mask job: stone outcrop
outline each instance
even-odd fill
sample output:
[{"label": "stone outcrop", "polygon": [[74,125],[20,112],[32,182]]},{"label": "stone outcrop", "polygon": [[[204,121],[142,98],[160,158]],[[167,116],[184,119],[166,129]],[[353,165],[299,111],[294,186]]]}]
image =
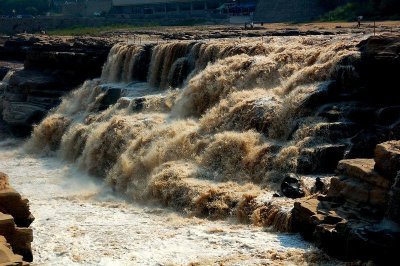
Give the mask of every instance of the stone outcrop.
[{"label": "stone outcrop", "polygon": [[8,177],[4,174],[0,172],[0,265],[26,265],[22,260],[27,261],[32,261],[33,259],[31,245],[33,238],[32,230],[28,228],[34,219],[29,210],[28,200],[21,197],[22,196],[9,186],[8,181]]},{"label": "stone outcrop", "polygon": [[11,128],[16,135],[28,135],[33,124],[40,122],[50,109],[58,105],[61,97],[88,79],[100,76],[103,64],[113,43],[105,39],[91,38],[55,38],[47,36],[36,37],[29,35],[21,35],[8,39],[0,51],[0,60],[24,60],[24,69],[15,70],[2,85],[2,118]]},{"label": "stone outcrop", "polygon": [[305,238],[313,241],[329,253],[344,259],[358,259],[373,260],[384,263],[392,261],[396,256],[396,249],[400,243],[400,227],[399,182],[400,174],[394,177],[392,173],[400,171],[400,167],[397,155],[400,141],[390,141],[377,145],[374,159],[352,159],[340,161],[337,168],[337,176],[331,179],[331,185],[326,195],[316,195],[296,202],[293,209],[292,224],[294,231],[300,232]]},{"label": "stone outcrop", "polygon": [[14,254],[10,246],[7,242],[5,238],[2,236],[0,236],[0,265],[9,266],[29,265],[27,264],[29,263],[24,262],[22,256]]}]

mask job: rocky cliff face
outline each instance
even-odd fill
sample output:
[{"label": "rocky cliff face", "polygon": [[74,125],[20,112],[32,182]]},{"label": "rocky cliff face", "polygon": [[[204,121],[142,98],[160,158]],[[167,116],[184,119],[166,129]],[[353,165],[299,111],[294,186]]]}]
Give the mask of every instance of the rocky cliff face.
[{"label": "rocky cliff face", "polygon": [[100,76],[102,68],[112,44],[106,40],[93,38],[54,38],[46,36],[36,37],[28,35],[22,35],[8,39],[0,50],[0,60],[24,60],[24,69],[12,69],[2,83],[2,117],[7,124],[11,126],[15,133],[19,135],[29,134],[32,124],[37,123],[46,115],[47,111],[59,104],[61,97],[87,79]]},{"label": "rocky cliff face", "polygon": [[28,200],[21,197],[21,195],[11,188],[8,182],[8,177],[4,174],[0,172],[0,265],[25,265],[25,261],[32,261],[33,259],[31,245],[33,238],[32,230],[28,228],[34,219],[29,210]]},{"label": "rocky cliff face", "polygon": [[312,240],[329,253],[344,259],[371,259],[381,262],[391,262],[396,256],[396,250],[400,243],[399,191],[400,149],[400,141],[390,141],[377,145],[374,159],[352,159],[340,161],[337,170],[337,176],[332,178],[329,190],[326,195],[320,195],[301,200],[295,203],[293,211],[293,226],[295,231],[299,231],[306,238]]}]

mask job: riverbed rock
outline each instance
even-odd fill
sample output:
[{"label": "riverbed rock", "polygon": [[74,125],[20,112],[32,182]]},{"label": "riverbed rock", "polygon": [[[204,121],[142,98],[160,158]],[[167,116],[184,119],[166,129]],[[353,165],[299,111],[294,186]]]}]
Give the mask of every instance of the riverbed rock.
[{"label": "riverbed rock", "polygon": [[323,144],[325,145],[320,145],[309,148],[302,149],[297,162],[297,172],[303,174],[307,174],[326,173],[333,172],[337,164],[337,162],[343,158],[346,149],[346,145],[342,144]]},{"label": "riverbed rock", "polygon": [[284,179],[281,184],[281,191],[284,196],[295,199],[296,198],[300,198],[305,196],[305,193],[301,183],[300,178],[293,174],[288,174]]}]

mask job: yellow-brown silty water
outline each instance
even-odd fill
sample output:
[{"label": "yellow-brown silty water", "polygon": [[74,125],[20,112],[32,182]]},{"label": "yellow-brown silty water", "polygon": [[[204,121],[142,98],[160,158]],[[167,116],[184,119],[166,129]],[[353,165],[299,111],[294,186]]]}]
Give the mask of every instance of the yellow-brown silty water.
[{"label": "yellow-brown silty water", "polygon": [[[54,153],[66,160],[74,162],[89,173],[102,178],[116,191],[134,200],[147,202],[156,201],[182,212],[203,217],[218,218],[236,217],[241,221],[266,226],[272,226],[283,231],[289,231],[291,200],[278,198],[271,201],[273,191],[277,189],[284,173],[292,172],[296,167],[298,151],[313,142],[324,141],[313,137],[313,129],[325,121],[302,116],[301,104],[306,96],[322,86],[341,69],[351,70],[351,64],[343,65],[341,59],[360,56],[355,46],[358,40],[350,36],[336,37],[276,37],[265,40],[251,39],[238,42],[224,40],[192,43],[188,42],[173,42],[153,46],[147,84],[158,89],[158,93],[147,96],[144,92],[142,105],[139,109],[137,98],[123,98],[103,111],[97,111],[104,93],[100,85],[106,83],[125,83],[134,81],[132,71],[138,55],[144,51],[142,46],[117,44],[111,51],[101,79],[88,81],[65,98],[59,107],[51,112],[43,122],[35,127],[31,138],[25,146],[30,152]],[[185,59],[192,71],[178,90],[169,86],[177,64]],[[294,121],[302,118],[301,128],[288,140],[294,125]]]}]

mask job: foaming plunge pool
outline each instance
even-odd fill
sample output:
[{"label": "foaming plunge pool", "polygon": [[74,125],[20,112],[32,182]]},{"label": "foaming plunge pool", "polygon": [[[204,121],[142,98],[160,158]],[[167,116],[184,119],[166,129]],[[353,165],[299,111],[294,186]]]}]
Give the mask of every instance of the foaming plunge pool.
[{"label": "foaming plunge pool", "polygon": [[262,228],[221,221],[213,221],[181,216],[162,208],[141,206],[118,199],[93,180],[64,162],[49,157],[37,158],[24,154],[20,143],[13,141],[2,141],[0,145],[0,170],[8,173],[13,186],[30,200],[31,210],[36,219],[32,225],[34,233],[33,251],[34,255],[34,265],[187,265],[191,263],[195,265],[258,265],[267,263],[278,264],[284,263],[296,265],[305,263],[305,255],[311,251],[310,246],[297,235],[267,232]]}]

